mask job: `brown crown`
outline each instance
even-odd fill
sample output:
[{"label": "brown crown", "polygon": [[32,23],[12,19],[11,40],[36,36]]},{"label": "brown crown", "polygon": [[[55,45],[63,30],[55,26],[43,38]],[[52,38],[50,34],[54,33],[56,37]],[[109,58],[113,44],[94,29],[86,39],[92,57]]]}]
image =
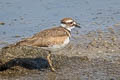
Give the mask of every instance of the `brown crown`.
[{"label": "brown crown", "polygon": [[73,22],[73,19],[71,18],[63,18],[61,21],[61,23],[67,23],[68,20],[72,20]]}]

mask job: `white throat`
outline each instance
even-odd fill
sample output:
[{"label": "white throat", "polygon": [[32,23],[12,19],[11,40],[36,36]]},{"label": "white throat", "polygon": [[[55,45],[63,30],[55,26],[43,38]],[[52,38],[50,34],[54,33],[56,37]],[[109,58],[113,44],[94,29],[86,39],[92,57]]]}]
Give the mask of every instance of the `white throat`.
[{"label": "white throat", "polygon": [[63,27],[69,30],[70,32],[74,27],[75,29],[75,26],[69,27],[65,24],[61,24],[61,27]]}]

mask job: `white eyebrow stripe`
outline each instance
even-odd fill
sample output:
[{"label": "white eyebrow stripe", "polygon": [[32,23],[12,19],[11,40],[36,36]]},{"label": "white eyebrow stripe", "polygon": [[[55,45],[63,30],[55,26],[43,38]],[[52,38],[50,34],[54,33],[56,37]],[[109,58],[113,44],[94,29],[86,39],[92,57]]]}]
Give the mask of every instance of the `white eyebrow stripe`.
[{"label": "white eyebrow stripe", "polygon": [[70,23],[68,22],[73,22],[73,20],[68,20],[65,22]]}]

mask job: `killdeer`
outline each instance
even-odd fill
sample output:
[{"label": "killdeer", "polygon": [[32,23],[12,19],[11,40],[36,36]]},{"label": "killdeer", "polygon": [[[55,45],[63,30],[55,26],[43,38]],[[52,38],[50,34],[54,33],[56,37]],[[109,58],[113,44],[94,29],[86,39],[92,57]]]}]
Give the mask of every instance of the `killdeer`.
[{"label": "killdeer", "polygon": [[[76,27],[80,28],[79,24],[78,24],[71,18],[63,18],[61,21],[61,25],[58,27],[56,27],[44,30],[40,32],[29,38],[27,38],[17,43],[16,44],[16,45],[20,45],[20,46],[24,45],[25,46],[29,46],[40,47],[46,49],[50,51],[52,51],[65,47],[70,41],[71,33],[70,33],[72,29]],[[49,64],[52,71],[55,71],[54,67],[52,65],[52,61],[50,59],[50,54],[48,54],[47,59]]]}]

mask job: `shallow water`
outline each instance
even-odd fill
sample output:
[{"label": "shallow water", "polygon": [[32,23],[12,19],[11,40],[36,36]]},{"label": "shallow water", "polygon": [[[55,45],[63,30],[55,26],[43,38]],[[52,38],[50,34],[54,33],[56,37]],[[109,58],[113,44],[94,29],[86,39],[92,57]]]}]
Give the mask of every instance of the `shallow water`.
[{"label": "shallow water", "polygon": [[[101,29],[105,29],[106,27],[111,26],[119,22],[120,20],[120,1],[118,0],[99,0],[101,1],[95,0],[58,0],[60,1],[52,0],[48,1],[42,0],[34,0],[36,1],[30,0],[23,0],[25,1],[17,0],[11,0],[13,1],[7,0],[0,0],[0,22],[4,22],[6,24],[4,25],[0,25],[0,47],[2,47],[11,43],[13,43],[21,39],[22,38],[30,36],[40,31],[41,30],[48,28],[51,28],[51,26],[55,26],[60,25],[60,20],[65,17],[71,17],[75,19],[81,24],[82,28],[83,29],[78,30],[80,34],[86,33],[86,32],[91,30],[95,30],[99,28]],[[73,32],[75,32],[74,30]]]}]

